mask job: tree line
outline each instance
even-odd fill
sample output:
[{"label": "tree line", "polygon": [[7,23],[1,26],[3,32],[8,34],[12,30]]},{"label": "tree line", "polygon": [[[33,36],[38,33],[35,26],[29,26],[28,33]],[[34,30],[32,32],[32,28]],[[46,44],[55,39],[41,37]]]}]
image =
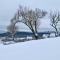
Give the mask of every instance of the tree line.
[{"label": "tree line", "polygon": [[[19,6],[19,8],[14,16],[11,20],[11,24],[7,27],[8,32],[10,32],[12,36],[12,37],[14,41],[14,36],[15,34],[18,30],[18,26],[16,26],[16,23],[21,22],[25,24],[31,31],[32,32],[35,39],[38,39],[39,37],[38,32],[38,28],[40,24],[39,25],[39,20],[45,17],[48,13],[47,11],[42,10],[38,8],[33,9],[35,10],[31,9],[27,8],[28,7]],[[59,35],[59,31],[58,31],[60,28],[59,26],[58,28],[60,20],[60,15],[59,10],[58,12],[54,11],[53,11],[49,13],[49,17],[51,25],[50,23],[50,25],[54,28],[56,33],[55,32],[55,36],[58,36]]]}]

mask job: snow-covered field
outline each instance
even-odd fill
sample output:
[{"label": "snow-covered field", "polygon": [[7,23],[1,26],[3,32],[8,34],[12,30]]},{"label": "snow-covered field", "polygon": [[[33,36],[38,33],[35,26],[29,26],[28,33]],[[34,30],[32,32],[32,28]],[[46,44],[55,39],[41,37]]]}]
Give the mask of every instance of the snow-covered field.
[{"label": "snow-covered field", "polygon": [[38,40],[34,40],[26,42],[19,43],[7,45],[4,45],[0,44],[0,60],[60,60],[60,37],[56,37],[58,38],[49,38]]}]

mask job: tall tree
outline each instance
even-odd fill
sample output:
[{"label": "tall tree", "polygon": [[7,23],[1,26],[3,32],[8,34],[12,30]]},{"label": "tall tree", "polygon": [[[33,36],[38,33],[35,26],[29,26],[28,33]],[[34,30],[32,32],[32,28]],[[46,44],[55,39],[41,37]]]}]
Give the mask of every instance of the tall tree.
[{"label": "tall tree", "polygon": [[50,25],[54,28],[56,33],[55,32],[55,36],[58,36],[58,24],[60,20],[60,13],[58,12],[50,12],[50,18],[51,24]]},{"label": "tall tree", "polygon": [[14,24],[10,24],[7,28],[8,32],[10,32],[13,39],[14,41],[14,36],[18,29],[19,28],[15,25]]},{"label": "tall tree", "polygon": [[10,21],[15,23],[20,22],[21,22],[28,26],[32,32],[36,40],[37,38],[38,40],[38,33],[37,29],[39,25],[38,24],[38,19],[43,18],[46,14],[48,12],[38,9],[37,7],[35,10],[29,9],[26,7],[19,6],[19,10],[18,11],[15,15],[13,19]]}]

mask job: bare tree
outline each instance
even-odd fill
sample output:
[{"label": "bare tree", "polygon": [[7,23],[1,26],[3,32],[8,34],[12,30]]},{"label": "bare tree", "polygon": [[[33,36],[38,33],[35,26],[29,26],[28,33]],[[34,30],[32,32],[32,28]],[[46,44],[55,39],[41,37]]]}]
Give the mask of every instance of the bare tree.
[{"label": "bare tree", "polygon": [[37,38],[38,40],[38,34],[37,30],[38,26],[38,20],[39,18],[43,18],[46,14],[48,12],[38,9],[37,7],[35,10],[29,9],[26,7],[19,6],[19,10],[18,11],[15,15],[13,19],[11,21],[15,23],[20,22],[21,22],[28,26],[32,32],[36,40]]},{"label": "bare tree", "polygon": [[55,36],[58,36],[58,24],[60,20],[60,13],[58,12],[50,12],[50,18],[51,24],[50,25],[54,28],[56,33],[55,32]]},{"label": "bare tree", "polygon": [[14,41],[14,36],[18,29],[19,28],[15,25],[14,24],[10,24],[7,28],[8,32],[10,32],[13,39]]}]

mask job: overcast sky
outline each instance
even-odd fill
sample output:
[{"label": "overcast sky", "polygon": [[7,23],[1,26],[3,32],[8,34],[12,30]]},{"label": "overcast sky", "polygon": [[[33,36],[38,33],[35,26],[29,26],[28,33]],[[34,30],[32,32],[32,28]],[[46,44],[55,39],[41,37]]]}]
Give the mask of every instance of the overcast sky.
[{"label": "overcast sky", "polygon": [[[0,0],[0,25],[8,25],[10,22],[10,20],[14,15],[17,10],[19,5],[28,6],[26,7],[34,8],[38,8],[48,11],[53,10],[57,9],[55,10],[60,10],[60,0]],[[45,23],[47,23],[46,21]],[[44,24],[44,23],[43,22],[43,24]]]}]

